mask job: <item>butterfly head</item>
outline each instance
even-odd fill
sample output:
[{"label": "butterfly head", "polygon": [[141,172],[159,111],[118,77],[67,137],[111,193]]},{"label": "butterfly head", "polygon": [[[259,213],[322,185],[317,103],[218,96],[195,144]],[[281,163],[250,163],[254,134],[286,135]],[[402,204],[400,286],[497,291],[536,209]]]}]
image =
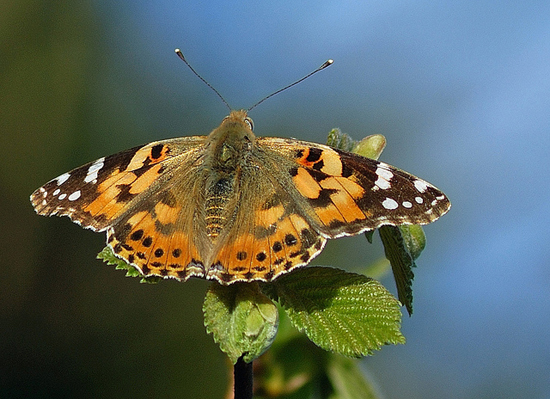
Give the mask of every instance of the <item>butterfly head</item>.
[{"label": "butterfly head", "polygon": [[233,111],[222,121],[221,125],[210,134],[208,140],[211,147],[215,167],[222,169],[234,169],[238,164],[254,146],[255,136],[252,130],[253,126],[252,119],[248,117],[246,110]]}]

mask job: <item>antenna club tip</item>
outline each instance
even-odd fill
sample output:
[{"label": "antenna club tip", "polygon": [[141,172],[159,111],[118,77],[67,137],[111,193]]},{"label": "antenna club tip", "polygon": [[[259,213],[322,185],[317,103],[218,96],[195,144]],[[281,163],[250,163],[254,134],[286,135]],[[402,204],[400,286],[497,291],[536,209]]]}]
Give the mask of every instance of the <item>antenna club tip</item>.
[{"label": "antenna club tip", "polygon": [[186,62],[185,58],[183,54],[179,48],[177,48],[176,47],[175,52],[179,58],[185,62]]},{"label": "antenna club tip", "polygon": [[319,70],[325,69],[326,68],[333,64],[333,59],[329,59],[323,63],[318,69]]}]

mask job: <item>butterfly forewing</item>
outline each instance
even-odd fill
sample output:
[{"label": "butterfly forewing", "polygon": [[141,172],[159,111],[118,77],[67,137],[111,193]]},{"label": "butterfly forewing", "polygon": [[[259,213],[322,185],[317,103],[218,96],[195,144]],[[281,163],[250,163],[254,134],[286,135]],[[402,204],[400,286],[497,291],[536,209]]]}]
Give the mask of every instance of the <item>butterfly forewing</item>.
[{"label": "butterfly forewing", "polygon": [[193,150],[204,141],[204,137],[189,137],[173,140],[167,140],[133,148],[89,163],[57,177],[35,191],[31,196],[31,201],[38,214],[45,215],[69,216],[74,222],[97,231],[103,231],[123,214],[130,211],[130,203],[140,202],[140,195],[148,191],[154,191],[156,187],[162,183],[167,161],[176,157],[190,157]]},{"label": "butterfly forewing", "polygon": [[275,165],[284,165],[285,170],[277,170],[281,175],[285,173],[290,176],[292,184],[287,185],[289,193],[304,200],[295,202],[302,205],[301,213],[308,216],[321,233],[330,238],[357,234],[363,231],[377,228],[383,225],[418,224],[427,224],[437,219],[449,209],[450,203],[443,193],[428,182],[381,162],[319,144],[279,138],[261,138],[257,141],[293,160],[293,164],[279,161]]},{"label": "butterfly forewing", "polygon": [[[137,147],[106,157],[101,158],[59,176],[38,189],[31,195],[31,201],[37,213],[46,216],[56,215],[69,217],[75,222],[86,228],[90,228],[96,231],[102,231],[108,226],[111,220],[107,218],[105,214],[100,212],[106,206],[116,201],[116,196],[120,193],[120,189],[113,192],[112,188],[119,181],[129,176],[125,171],[136,153],[142,147]],[[94,211],[86,210],[87,207],[102,197],[103,207],[96,206]],[[110,178],[109,182],[105,182]]]}]

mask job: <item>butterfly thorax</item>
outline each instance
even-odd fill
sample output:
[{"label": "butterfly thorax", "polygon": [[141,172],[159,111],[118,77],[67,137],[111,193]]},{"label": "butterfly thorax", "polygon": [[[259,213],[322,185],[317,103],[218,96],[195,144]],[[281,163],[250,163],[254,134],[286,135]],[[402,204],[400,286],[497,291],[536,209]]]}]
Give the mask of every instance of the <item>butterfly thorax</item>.
[{"label": "butterfly thorax", "polygon": [[207,162],[212,169],[216,171],[233,172],[241,166],[254,146],[255,136],[251,128],[251,120],[246,115],[246,111],[233,111],[224,120],[220,126],[209,135],[207,144],[208,148]]},{"label": "butterfly thorax", "polygon": [[205,164],[209,171],[209,177],[205,189],[205,218],[207,234],[211,239],[217,238],[230,219],[237,205],[235,195],[238,190],[239,177],[254,146],[255,136],[251,129],[251,121],[246,115],[246,111],[232,111],[230,115],[224,119],[221,125],[208,136],[208,150],[206,155]]}]

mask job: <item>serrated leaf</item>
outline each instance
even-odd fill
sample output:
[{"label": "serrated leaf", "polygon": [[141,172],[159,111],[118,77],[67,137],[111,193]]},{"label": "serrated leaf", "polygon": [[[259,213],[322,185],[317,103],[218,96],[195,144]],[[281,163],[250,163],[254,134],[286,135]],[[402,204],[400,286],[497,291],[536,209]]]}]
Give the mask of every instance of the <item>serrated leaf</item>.
[{"label": "serrated leaf", "polygon": [[[378,230],[385,250],[386,257],[390,262],[397,288],[398,298],[405,307],[410,315],[413,313],[413,299],[412,282],[414,278],[414,274],[412,268],[416,267],[411,250],[418,256],[423,248],[421,236],[423,237],[423,229],[419,226],[412,226],[405,225],[401,226],[383,226]],[[425,245],[425,238],[423,242]]]},{"label": "serrated leaf", "polygon": [[300,331],[304,331],[313,342],[322,348],[348,356],[357,357],[367,355],[387,344],[404,343],[404,338],[399,330],[401,317],[398,301],[378,282],[365,276],[333,268],[323,267],[309,267],[294,271],[277,279],[274,283],[262,285],[264,292],[277,299],[286,311],[292,322]]},{"label": "serrated leaf", "polygon": [[352,359],[333,354],[328,358],[326,369],[329,379],[333,388],[333,392],[328,399],[380,399],[374,388],[365,377],[364,373],[362,373],[358,366],[358,362]]},{"label": "serrated leaf", "polygon": [[203,306],[203,310],[207,332],[212,333],[215,342],[219,344],[221,350],[227,354],[234,365],[242,355],[245,362],[249,363],[268,349],[276,336],[278,321],[278,311],[276,305],[260,291],[257,283],[235,283],[229,286],[224,286],[214,281],[208,288]]},{"label": "serrated leaf", "polygon": [[137,269],[123,260],[119,258],[115,255],[110,247],[106,246],[97,256],[96,258],[102,260],[109,265],[115,265],[116,270],[126,270],[126,277],[141,277],[140,283],[156,284],[163,278],[159,277],[153,276],[148,277],[144,277]]}]

